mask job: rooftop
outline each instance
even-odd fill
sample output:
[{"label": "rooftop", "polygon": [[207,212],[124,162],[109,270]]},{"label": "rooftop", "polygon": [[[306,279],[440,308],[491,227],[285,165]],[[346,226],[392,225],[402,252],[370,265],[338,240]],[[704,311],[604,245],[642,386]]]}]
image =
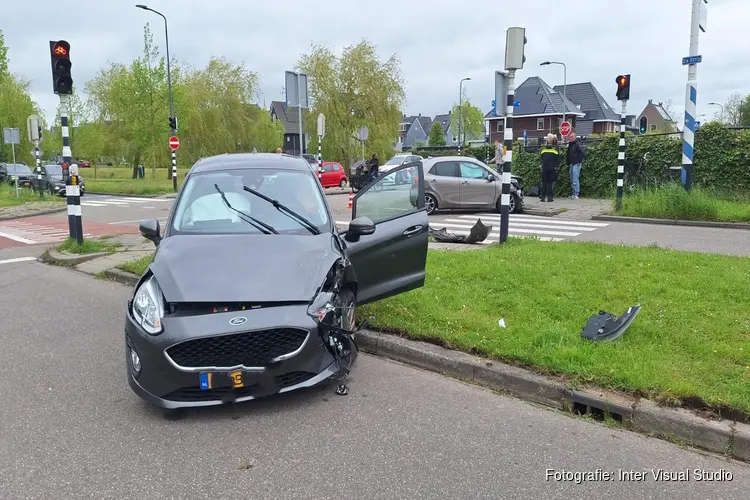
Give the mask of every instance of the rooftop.
[{"label": "rooftop", "polygon": [[228,153],[200,159],[191,169],[189,173],[196,173],[238,169],[252,169],[261,168],[281,170],[291,170],[307,172],[311,172],[309,164],[306,160],[298,156],[275,153]]}]

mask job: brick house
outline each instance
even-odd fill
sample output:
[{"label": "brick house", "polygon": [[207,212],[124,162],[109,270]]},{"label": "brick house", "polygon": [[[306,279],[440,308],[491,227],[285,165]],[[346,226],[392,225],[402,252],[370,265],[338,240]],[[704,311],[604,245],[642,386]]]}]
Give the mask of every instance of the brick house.
[{"label": "brick house", "polygon": [[[566,85],[565,96],[572,101],[580,111],[584,112],[585,116],[576,119],[576,127],[577,135],[586,136],[593,134],[606,134],[618,132],[621,119],[619,115],[609,104],[598,91],[591,82],[584,82]],[[563,85],[554,86],[554,91],[563,94]]]},{"label": "brick house", "polygon": [[[524,129],[530,142],[544,137],[549,133],[556,133],[559,137],[559,126],[562,122],[564,103],[566,111],[566,118],[574,128],[578,120],[586,116],[570,99],[563,99],[562,93],[556,91],[539,77],[530,77],[517,87],[515,94],[515,99],[520,105],[514,109],[513,130],[514,140],[522,138]],[[489,123],[490,142],[494,142],[496,138],[503,140],[505,121],[504,117],[493,116],[491,112],[485,115],[485,121]]]},{"label": "brick house", "polygon": [[661,102],[654,104],[651,98],[642,112],[638,116],[636,122],[636,126],[640,126],[641,117],[645,116],[647,120],[647,132],[673,132],[677,131],[677,123],[668,113]]}]

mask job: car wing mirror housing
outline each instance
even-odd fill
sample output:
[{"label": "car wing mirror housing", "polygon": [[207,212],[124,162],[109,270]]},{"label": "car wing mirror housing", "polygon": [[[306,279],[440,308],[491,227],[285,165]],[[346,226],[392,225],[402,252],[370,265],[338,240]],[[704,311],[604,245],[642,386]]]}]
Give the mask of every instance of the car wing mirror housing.
[{"label": "car wing mirror housing", "polygon": [[494,174],[489,174],[487,178],[488,182],[492,182],[496,181],[496,178]]},{"label": "car wing mirror housing", "polygon": [[158,246],[161,240],[160,227],[159,221],[155,218],[153,219],[145,220],[141,222],[139,226],[140,234],[145,238],[153,242],[155,246]]},{"label": "car wing mirror housing", "polygon": [[373,234],[376,228],[375,223],[368,217],[362,216],[352,220],[349,224],[346,236],[349,241],[358,241],[360,236]]}]

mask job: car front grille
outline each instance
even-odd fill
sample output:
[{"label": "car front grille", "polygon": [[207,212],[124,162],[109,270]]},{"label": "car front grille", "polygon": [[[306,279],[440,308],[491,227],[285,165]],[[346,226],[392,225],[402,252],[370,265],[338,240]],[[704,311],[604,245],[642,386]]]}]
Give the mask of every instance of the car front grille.
[{"label": "car front grille", "polygon": [[176,365],[186,368],[211,367],[231,367],[243,365],[247,367],[257,367],[266,365],[273,359],[294,352],[302,346],[309,333],[307,330],[294,328],[279,328],[262,330],[194,339],[176,344],[167,349],[166,353]]},{"label": "car front grille", "polygon": [[[202,390],[198,387],[185,387],[174,391],[163,398],[167,400],[179,402],[201,402],[221,400],[230,400],[250,396],[255,392],[257,385],[256,384],[239,388],[225,387],[214,388],[207,390]],[[275,382],[279,389],[293,386],[302,383],[315,377],[315,373],[297,371],[291,372],[275,377]]]}]

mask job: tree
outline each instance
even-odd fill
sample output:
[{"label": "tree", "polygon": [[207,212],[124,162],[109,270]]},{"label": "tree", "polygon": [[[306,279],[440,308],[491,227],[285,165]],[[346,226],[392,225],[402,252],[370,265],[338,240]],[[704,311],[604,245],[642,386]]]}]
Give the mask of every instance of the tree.
[{"label": "tree", "polygon": [[11,161],[13,153],[11,147],[15,151],[16,161],[30,165],[34,165],[34,159],[30,152],[34,146],[28,141],[26,126],[28,116],[34,114],[41,115],[38,106],[31,98],[29,90],[29,81],[11,73],[10,68],[10,62],[8,58],[8,48],[5,44],[4,35],[0,29],[0,128],[19,128],[21,144],[14,146],[5,145],[0,131],[0,161]]},{"label": "tree", "polygon": [[446,145],[445,134],[442,125],[438,121],[434,121],[429,134],[428,143],[431,146],[442,146]]},{"label": "tree", "polygon": [[402,104],[405,97],[399,62],[395,55],[382,62],[378,57],[374,45],[363,39],[358,44],[345,47],[341,56],[337,57],[330,48],[320,45],[313,45],[308,53],[299,58],[298,68],[308,75],[310,96],[312,105],[309,115],[312,119],[303,120],[304,131],[308,134],[316,135],[316,116],[322,112],[326,117],[326,134],[323,141],[323,157],[342,162],[358,157],[362,149],[360,144],[352,137],[363,126],[368,126],[368,137],[365,142],[366,154],[377,153],[381,158],[392,155],[394,138],[398,136]]},{"label": "tree", "polygon": [[454,137],[459,141],[459,120],[461,125],[461,134],[463,137],[462,143],[468,140],[475,140],[483,138],[484,124],[484,115],[480,109],[472,105],[466,94],[466,89],[463,89],[463,94],[460,108],[458,103],[454,104],[451,114],[456,119],[451,119],[450,128]]}]

